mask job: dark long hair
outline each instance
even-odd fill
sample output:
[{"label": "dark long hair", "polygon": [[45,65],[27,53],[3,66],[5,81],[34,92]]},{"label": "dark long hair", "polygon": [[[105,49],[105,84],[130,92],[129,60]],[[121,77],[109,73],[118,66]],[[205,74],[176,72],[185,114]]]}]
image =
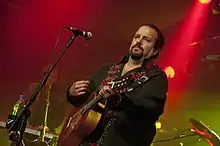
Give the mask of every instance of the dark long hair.
[{"label": "dark long hair", "polygon": [[160,50],[163,48],[165,42],[164,37],[161,31],[156,25],[152,24],[145,24],[142,26],[147,26],[153,29],[157,32],[157,36],[154,47],[156,52],[157,51],[159,52],[154,56],[155,60],[159,55]]}]

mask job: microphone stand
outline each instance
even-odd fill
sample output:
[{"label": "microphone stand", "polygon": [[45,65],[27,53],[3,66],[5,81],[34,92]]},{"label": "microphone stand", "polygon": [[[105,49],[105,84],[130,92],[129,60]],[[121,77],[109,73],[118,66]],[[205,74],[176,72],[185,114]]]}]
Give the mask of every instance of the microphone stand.
[{"label": "microphone stand", "polygon": [[72,44],[76,37],[80,35],[74,34],[69,40],[68,44],[65,46],[63,51],[60,56],[52,66],[49,66],[49,68],[45,75],[44,74],[43,80],[41,80],[39,84],[29,100],[26,103],[23,109],[19,112],[17,117],[16,118],[7,130],[7,131],[9,134],[9,139],[12,141],[11,146],[19,146],[24,145],[22,142],[23,134],[26,128],[27,123],[27,119],[28,119],[31,113],[29,109],[28,109],[33,103],[36,99],[38,95],[46,83],[51,73],[64,55]]}]

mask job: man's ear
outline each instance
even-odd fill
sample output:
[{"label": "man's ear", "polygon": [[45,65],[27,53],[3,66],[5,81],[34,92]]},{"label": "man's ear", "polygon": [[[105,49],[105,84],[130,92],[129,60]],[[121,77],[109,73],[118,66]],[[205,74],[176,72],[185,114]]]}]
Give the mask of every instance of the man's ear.
[{"label": "man's ear", "polygon": [[159,49],[155,49],[154,53],[153,54],[153,55],[157,55],[159,53]]}]

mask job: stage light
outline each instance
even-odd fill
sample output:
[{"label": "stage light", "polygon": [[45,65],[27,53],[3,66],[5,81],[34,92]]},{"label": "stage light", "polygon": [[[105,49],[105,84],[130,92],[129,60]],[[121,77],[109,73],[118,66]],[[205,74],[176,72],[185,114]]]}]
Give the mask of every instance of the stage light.
[{"label": "stage light", "polygon": [[199,0],[199,2],[203,4],[207,4],[211,2],[211,0]]},{"label": "stage light", "polygon": [[155,123],[156,129],[161,129],[162,127],[162,126],[161,122],[158,121]]},{"label": "stage light", "polygon": [[174,78],[175,74],[175,71],[173,67],[169,66],[164,69],[164,70],[168,78]]}]

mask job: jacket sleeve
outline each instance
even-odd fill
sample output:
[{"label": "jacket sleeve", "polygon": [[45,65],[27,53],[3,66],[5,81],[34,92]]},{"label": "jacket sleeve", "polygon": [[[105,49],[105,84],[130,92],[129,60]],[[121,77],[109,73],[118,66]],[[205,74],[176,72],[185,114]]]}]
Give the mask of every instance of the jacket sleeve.
[{"label": "jacket sleeve", "polygon": [[140,88],[133,92],[129,94],[129,92],[127,95],[128,99],[127,97],[128,102],[130,102],[133,107],[131,113],[133,113],[135,115],[139,115],[141,114],[146,115],[146,114],[155,116],[160,116],[163,112],[167,96],[168,88],[168,82],[166,74],[162,71],[160,72],[162,73],[150,79]]},{"label": "jacket sleeve", "polygon": [[79,107],[87,101],[89,97],[92,93],[97,91],[99,84],[100,81],[102,76],[104,75],[106,71],[108,66],[105,66],[103,67],[96,72],[90,79],[90,83],[87,90],[85,94],[80,96],[74,96],[70,95],[69,91],[70,87],[67,90],[67,101],[71,104],[76,107]]},{"label": "jacket sleeve", "polygon": [[160,103],[162,103],[166,100],[166,96],[168,91],[168,84],[167,77],[165,73],[162,73],[158,75],[151,79],[145,84],[140,89],[136,94],[135,98],[133,100],[134,104],[140,106],[142,106],[148,108],[155,108],[161,105]]}]

